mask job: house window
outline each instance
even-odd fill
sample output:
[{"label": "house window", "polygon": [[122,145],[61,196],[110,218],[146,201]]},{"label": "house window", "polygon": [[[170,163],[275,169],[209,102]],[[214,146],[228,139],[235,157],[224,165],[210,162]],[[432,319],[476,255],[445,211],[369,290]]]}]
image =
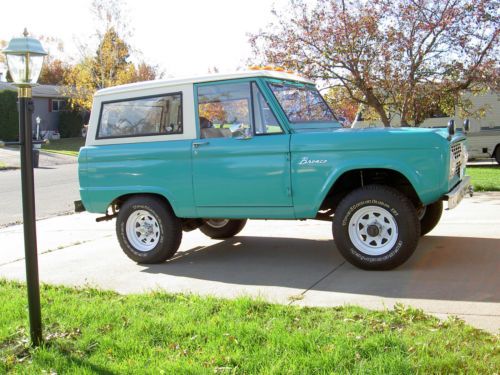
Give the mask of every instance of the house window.
[{"label": "house window", "polygon": [[51,102],[51,112],[57,112],[64,111],[66,108],[66,100],[62,99],[52,99]]}]

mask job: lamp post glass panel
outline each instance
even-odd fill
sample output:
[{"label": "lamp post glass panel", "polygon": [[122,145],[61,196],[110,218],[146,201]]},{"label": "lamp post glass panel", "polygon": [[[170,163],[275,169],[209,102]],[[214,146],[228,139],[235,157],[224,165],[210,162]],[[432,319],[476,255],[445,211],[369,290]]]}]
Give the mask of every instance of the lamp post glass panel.
[{"label": "lamp post glass panel", "polygon": [[2,52],[6,55],[8,68],[14,83],[18,88],[19,118],[19,140],[21,159],[21,169],[25,255],[31,341],[34,346],[40,345],[42,338],[38,267],[36,233],[35,201],[34,192],[32,122],[33,103],[31,97],[31,87],[35,85],[39,77],[46,53],[38,40],[29,37],[25,28],[24,37],[13,38]]}]

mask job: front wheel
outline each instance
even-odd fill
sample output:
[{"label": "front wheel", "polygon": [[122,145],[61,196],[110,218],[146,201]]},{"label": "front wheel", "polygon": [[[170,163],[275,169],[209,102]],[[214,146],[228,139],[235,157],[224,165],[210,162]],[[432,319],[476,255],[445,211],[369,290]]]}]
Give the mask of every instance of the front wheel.
[{"label": "front wheel", "polygon": [[161,263],[173,256],[179,248],[182,237],[182,226],[181,222],[175,215],[170,207],[160,200],[149,196],[136,196],[126,201],[120,209],[117,217],[116,228],[117,236],[120,244],[125,254],[131,259],[139,263],[151,264],[154,263]]},{"label": "front wheel", "polygon": [[336,246],[347,261],[360,268],[368,270],[386,270],[394,268],[405,262],[413,253],[416,248],[420,234],[420,226],[415,207],[407,197],[395,189],[390,187],[379,185],[369,185],[353,191],[342,200],[336,210],[333,221],[333,233]]},{"label": "front wheel", "polygon": [[222,219],[207,219],[204,223],[200,228],[201,232],[210,237],[214,239],[223,239],[232,237],[240,232],[244,227],[247,221],[248,220]]},{"label": "front wheel", "polygon": [[421,236],[423,236],[431,231],[439,222],[442,215],[443,207],[443,201],[437,201],[437,202],[423,207],[417,210],[417,214],[420,221],[421,231]]},{"label": "front wheel", "polygon": [[500,164],[500,145],[497,145],[496,149],[495,154],[494,156],[497,163]]}]

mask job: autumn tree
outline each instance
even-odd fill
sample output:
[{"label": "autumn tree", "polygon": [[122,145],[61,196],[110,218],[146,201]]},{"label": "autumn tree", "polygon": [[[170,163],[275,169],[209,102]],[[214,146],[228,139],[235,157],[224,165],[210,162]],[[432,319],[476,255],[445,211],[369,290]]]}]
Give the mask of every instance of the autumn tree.
[{"label": "autumn tree", "polygon": [[53,58],[49,55],[45,60],[44,64],[41,71],[38,81],[38,83],[43,84],[60,85],[64,84],[65,77],[70,73],[71,67],[68,63],[56,58]]},{"label": "autumn tree", "polygon": [[357,102],[352,99],[346,90],[341,87],[332,87],[322,94],[325,99],[336,115],[341,116],[347,119],[351,123],[353,122],[358,111],[359,106]]},{"label": "autumn tree", "polygon": [[157,79],[162,77],[164,75],[159,70],[157,66],[147,64],[146,62],[142,61],[136,66],[134,66],[134,74],[132,78],[134,82],[144,81]]},{"label": "autumn tree", "polygon": [[92,3],[92,9],[101,26],[94,34],[98,43],[94,53],[88,53],[86,46],[81,46],[82,59],[65,75],[65,81],[68,87],[69,94],[72,98],[72,106],[90,109],[92,104],[92,97],[96,90],[122,84],[155,79],[161,75],[156,66],[150,65],[143,61],[135,65],[131,60],[132,48],[124,39],[130,36],[125,25],[125,16],[122,11],[122,3],[117,0],[97,0]]},{"label": "autumn tree", "polygon": [[385,126],[390,126],[390,113],[398,113],[402,125],[419,125],[435,107],[448,109],[459,99],[461,91],[489,85],[498,86],[498,76],[499,0],[378,0],[362,2],[341,0],[319,0],[311,7],[302,0],[290,2],[289,9],[280,13],[275,11],[276,21],[266,30],[251,36],[256,62],[278,64],[301,72],[307,76],[332,87],[338,86],[352,101],[373,109]]}]

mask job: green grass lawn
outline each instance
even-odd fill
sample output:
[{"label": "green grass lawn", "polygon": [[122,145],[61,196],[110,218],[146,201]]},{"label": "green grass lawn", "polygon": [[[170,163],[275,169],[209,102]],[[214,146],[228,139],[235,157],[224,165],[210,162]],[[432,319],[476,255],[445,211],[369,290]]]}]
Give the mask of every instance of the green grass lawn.
[{"label": "green grass lawn", "polygon": [[85,142],[85,138],[81,137],[77,137],[73,138],[64,138],[57,140],[52,140],[47,144],[42,144],[42,150],[49,152],[62,154],[74,156],[78,156],[79,149],[84,146]]},{"label": "green grass lawn", "polygon": [[15,169],[19,169],[16,167],[14,167],[5,163],[5,162],[0,161],[0,171],[5,171]]},{"label": "green grass lawn", "polygon": [[500,191],[500,166],[467,166],[467,175],[471,176],[471,181],[475,191]]},{"label": "green grass lawn", "polygon": [[324,308],[303,308],[269,304],[249,299],[227,300],[153,292],[148,294],[124,296],[92,289],[72,289],[44,285],[41,295],[45,345],[35,350],[28,348],[26,290],[24,284],[0,281],[0,372],[36,374],[40,373],[161,374],[311,374],[342,373],[365,374],[496,373],[500,367],[499,338],[471,327],[456,318],[442,322],[419,311],[398,306],[393,310],[380,312],[354,307]]}]

